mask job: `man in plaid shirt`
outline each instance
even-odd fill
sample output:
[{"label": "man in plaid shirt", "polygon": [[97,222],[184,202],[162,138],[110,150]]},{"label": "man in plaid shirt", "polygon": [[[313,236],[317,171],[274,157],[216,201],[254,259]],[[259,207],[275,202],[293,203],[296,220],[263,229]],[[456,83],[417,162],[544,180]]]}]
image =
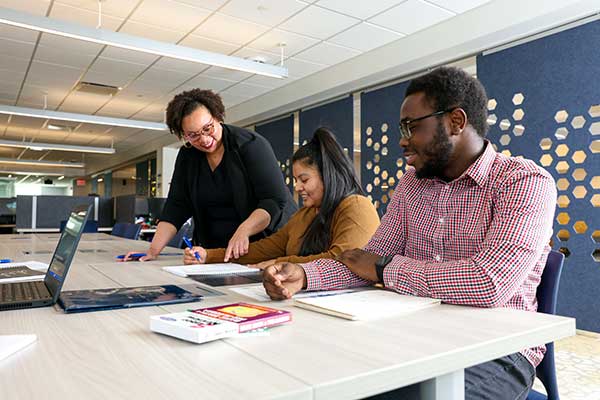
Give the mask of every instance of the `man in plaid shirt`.
[{"label": "man in plaid shirt", "polygon": [[[505,307],[531,311],[537,311],[536,292],[549,250],[556,199],[555,183],[550,174],[529,160],[507,157],[496,152],[485,138],[487,131],[487,97],[481,83],[460,69],[443,67],[413,80],[408,86],[400,112],[401,145],[408,165],[412,166],[398,183],[379,228],[364,249],[348,250],[335,260],[321,259],[302,265],[287,263],[270,266],[264,272],[264,286],[272,299],[287,299],[300,290],[337,289],[368,285],[378,282],[400,293],[441,299],[447,303],[483,307]],[[525,399],[534,379],[536,366],[543,359],[544,347],[540,346],[473,367],[465,369],[465,397],[471,399]],[[414,387],[401,389],[382,395],[405,398]]]}]

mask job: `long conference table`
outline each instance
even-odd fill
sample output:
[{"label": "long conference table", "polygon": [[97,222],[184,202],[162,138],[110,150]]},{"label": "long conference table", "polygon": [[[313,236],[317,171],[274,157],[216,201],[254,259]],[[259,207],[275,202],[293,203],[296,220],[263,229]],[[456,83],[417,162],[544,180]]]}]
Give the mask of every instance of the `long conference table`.
[{"label": "long conference table", "polygon": [[[37,342],[0,362],[0,399],[209,399],[359,399],[415,383],[421,382],[421,396],[425,399],[463,399],[464,368],[533,346],[575,335],[575,319],[506,309],[486,309],[446,305],[437,306],[406,315],[371,321],[350,321],[293,307],[290,301],[263,303],[274,307],[289,310],[293,315],[293,323],[269,329],[268,334],[220,340],[198,345],[149,331],[149,316],[195,308],[215,306],[239,301],[258,302],[223,287],[218,287],[224,294],[195,303],[72,314],[65,314],[58,306],[33,309],[0,312],[0,335],[37,334]],[[188,284],[194,282],[163,271],[160,267],[181,264],[181,256],[165,256],[156,261],[143,263],[116,263],[114,257],[130,250],[145,251],[148,244],[98,233],[83,235],[64,286],[64,290],[122,287],[163,284]],[[0,255],[18,261],[31,260],[49,262],[59,234],[37,233],[28,235],[0,235]]]}]

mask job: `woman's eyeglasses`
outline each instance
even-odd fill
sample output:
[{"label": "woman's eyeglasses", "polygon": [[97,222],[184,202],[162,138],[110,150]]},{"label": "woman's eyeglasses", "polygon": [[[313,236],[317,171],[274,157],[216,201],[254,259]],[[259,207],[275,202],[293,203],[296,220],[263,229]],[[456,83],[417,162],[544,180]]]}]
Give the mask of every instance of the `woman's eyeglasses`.
[{"label": "woman's eyeglasses", "polygon": [[214,119],[213,119],[203,127],[200,131],[190,132],[184,132],[183,137],[186,141],[190,142],[194,141],[200,137],[203,136],[212,136],[215,128]]}]

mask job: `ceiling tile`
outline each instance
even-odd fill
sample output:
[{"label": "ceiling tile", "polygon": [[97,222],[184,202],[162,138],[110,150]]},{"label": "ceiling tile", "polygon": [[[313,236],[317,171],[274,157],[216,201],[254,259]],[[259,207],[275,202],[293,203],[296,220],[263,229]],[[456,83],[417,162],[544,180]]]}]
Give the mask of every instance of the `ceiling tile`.
[{"label": "ceiling tile", "polygon": [[104,105],[111,98],[108,96],[103,96],[95,94],[72,92],[66,99],[61,106],[60,111],[79,113],[88,114],[92,114]]},{"label": "ceiling tile", "polygon": [[33,85],[24,85],[21,94],[21,99],[27,102],[36,104],[36,108],[43,108],[44,102],[44,95],[47,94],[47,107],[54,110],[67,95],[71,86],[69,85],[55,85],[45,87],[41,87]]},{"label": "ceiling tile", "polygon": [[322,64],[313,63],[295,58],[292,57],[285,60],[284,64],[288,69],[290,77],[295,78],[301,78],[312,74],[323,69],[327,68],[327,66]]},{"label": "ceiling tile", "polygon": [[232,54],[233,56],[245,59],[256,60],[260,60],[260,62],[268,64],[280,64],[280,55],[259,50],[247,47],[245,47]]},{"label": "ceiling tile", "polygon": [[40,129],[45,122],[45,120],[43,119],[12,115],[14,116],[11,119],[11,126],[21,128],[33,129],[37,130]]},{"label": "ceiling tile", "polygon": [[279,78],[274,78],[261,75],[255,75],[243,81],[244,83],[255,84],[261,86],[268,87],[272,89],[284,86],[292,82],[295,78],[290,77],[278,79]]},{"label": "ceiling tile", "polygon": [[326,42],[322,42],[298,54],[295,58],[316,63],[323,61],[331,65],[339,63],[356,56],[360,54],[359,51]]},{"label": "ceiling tile", "polygon": [[218,67],[212,66],[205,72],[201,75],[206,76],[233,81],[239,81],[251,76],[252,74],[246,72],[235,70]]},{"label": "ceiling tile", "polygon": [[38,15],[45,15],[48,9],[50,4],[50,0],[2,0],[2,7],[4,7],[26,12]]},{"label": "ceiling tile", "polygon": [[162,89],[166,92],[182,84],[196,74],[194,73],[179,71],[180,72],[163,70],[154,66],[153,66],[142,74],[137,81],[145,82],[149,85],[154,85]]},{"label": "ceiling tile", "polygon": [[429,27],[453,16],[455,14],[419,0],[407,0],[407,1],[373,18],[369,19],[370,22],[407,35]]},{"label": "ceiling tile", "polygon": [[62,37],[54,35],[42,34],[39,45],[35,53],[35,60],[51,63],[71,66],[78,68],[87,68],[95,58],[102,47],[102,45]]},{"label": "ceiling tile", "polygon": [[0,38],[0,56],[2,57],[7,56],[16,57],[24,59],[30,59],[32,55],[34,47],[34,44],[30,43],[11,40]]},{"label": "ceiling tile", "polygon": [[211,12],[211,11],[168,0],[144,0],[131,16],[129,20],[140,22],[148,25],[160,27],[175,31],[187,33],[201,23]]},{"label": "ceiling tile", "polygon": [[240,45],[207,38],[195,35],[189,35],[179,43],[179,45],[196,49],[228,55],[238,49]]},{"label": "ceiling tile", "polygon": [[199,7],[206,9],[212,10],[216,10],[224,4],[229,0],[172,0],[176,2],[192,6]]},{"label": "ceiling tile", "polygon": [[348,28],[353,25],[359,22],[359,20],[328,10],[318,7],[310,6],[279,26],[279,28],[301,34],[321,39],[325,39]]},{"label": "ceiling tile", "polygon": [[51,87],[57,84],[62,85],[73,85],[77,82],[83,71],[82,69],[61,65],[51,64],[42,62],[34,61],[31,65],[27,78],[26,83],[32,85],[44,87]]},{"label": "ceiling tile", "polygon": [[119,32],[148,39],[174,44],[178,42],[184,35],[184,33],[180,31],[176,31],[142,23],[134,21],[127,21]]},{"label": "ceiling tile", "polygon": [[178,88],[176,92],[179,93],[184,91],[193,89],[198,88],[207,90],[211,90],[216,92],[220,91],[232,85],[236,82],[230,80],[215,78],[203,75],[201,75],[186,83],[182,87]]},{"label": "ceiling tile", "polygon": [[237,44],[244,44],[251,41],[261,34],[268,30],[268,26],[261,25],[222,14],[217,13],[212,16],[193,32],[194,35],[202,36],[226,42]]},{"label": "ceiling tile", "polygon": [[[123,19],[127,17],[135,7],[140,0],[110,0],[108,1],[104,0],[102,4],[103,21],[105,16],[111,16]],[[98,9],[98,2],[93,0],[56,0],[55,6],[59,4],[67,5],[79,8],[94,13],[97,17]]]},{"label": "ceiling tile", "polygon": [[109,58],[109,59],[127,62],[145,65],[149,65],[160,57],[151,54],[125,49],[109,46],[107,46],[103,51],[101,55],[104,58]]},{"label": "ceiling tile", "polygon": [[243,83],[239,83],[235,85],[220,93],[221,96],[225,96],[230,95],[246,97],[251,98],[256,97],[267,92],[272,90],[271,88],[249,84]]},{"label": "ceiling tile", "polygon": [[29,63],[29,58],[23,58],[13,57],[3,54],[0,57],[0,69],[8,71],[21,72],[25,72]]},{"label": "ceiling tile", "polygon": [[294,0],[230,0],[224,7],[220,9],[221,13],[269,26],[275,26],[307,6]]},{"label": "ceiling tile", "polygon": [[479,6],[484,4],[490,2],[490,0],[428,0],[429,2],[444,8],[450,11],[457,13],[462,13]]},{"label": "ceiling tile", "polygon": [[225,94],[221,95],[223,102],[224,106],[225,104],[226,109],[233,106],[249,100],[251,97],[242,96],[225,93]]},{"label": "ceiling tile", "polygon": [[168,74],[172,72],[190,74],[196,74],[201,72],[210,66],[209,65],[203,64],[187,61],[163,57],[152,66],[152,68],[157,68],[163,70],[167,70],[164,73]]},{"label": "ceiling tile", "polygon": [[39,32],[23,28],[15,27],[3,24],[0,24],[0,38],[30,43],[34,44],[36,43]]},{"label": "ceiling tile", "polygon": [[360,19],[366,19],[389,8],[401,3],[406,0],[388,0],[366,1],[329,0],[321,0],[315,3],[315,4],[331,10],[346,14]]},{"label": "ceiling tile", "polygon": [[[87,10],[69,5],[60,3],[54,3],[51,12],[50,17],[56,19],[76,23],[88,27],[97,28],[98,16],[97,9],[94,11]],[[107,15],[103,15],[102,20],[102,28],[114,31],[119,27],[123,20],[123,18],[118,18]],[[85,1],[86,3],[98,6],[96,2]],[[76,0],[82,3],[85,0]]]},{"label": "ceiling tile", "polygon": [[126,118],[142,109],[147,103],[141,102],[132,102],[131,100],[119,99],[118,97],[111,101],[98,112],[98,115],[109,116],[113,117]]},{"label": "ceiling tile", "polygon": [[352,27],[328,40],[329,42],[357,49],[365,52],[384,45],[403,37],[404,35],[397,33],[391,31],[369,23],[364,22]]},{"label": "ceiling tile", "polygon": [[319,42],[319,40],[306,36],[278,29],[273,29],[249,44],[249,47],[276,54],[280,53],[279,43],[285,43],[284,52],[285,56],[292,56]]},{"label": "ceiling tile", "polygon": [[86,74],[83,80],[103,84],[118,86],[125,86],[130,81],[137,77],[147,66],[143,65],[125,62],[117,61],[100,56]]}]

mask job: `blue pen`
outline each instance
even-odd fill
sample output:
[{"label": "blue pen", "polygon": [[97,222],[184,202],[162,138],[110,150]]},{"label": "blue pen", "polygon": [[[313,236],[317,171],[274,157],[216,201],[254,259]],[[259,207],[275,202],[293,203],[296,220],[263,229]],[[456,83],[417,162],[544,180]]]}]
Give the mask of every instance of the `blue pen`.
[{"label": "blue pen", "polygon": [[10,263],[13,261],[10,259],[0,259],[0,263]]},{"label": "blue pen", "polygon": [[[188,248],[192,249],[193,247],[193,246],[190,240],[187,236],[183,235],[183,240]],[[201,262],[201,258],[198,252],[196,250],[194,253],[195,258],[200,262]]]}]

